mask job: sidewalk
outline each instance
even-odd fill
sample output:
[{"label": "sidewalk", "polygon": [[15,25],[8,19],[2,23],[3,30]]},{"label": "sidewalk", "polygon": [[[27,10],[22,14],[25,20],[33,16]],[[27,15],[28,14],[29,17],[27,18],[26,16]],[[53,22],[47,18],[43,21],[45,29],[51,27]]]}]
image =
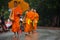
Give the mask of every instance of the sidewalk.
[{"label": "sidewalk", "polygon": [[38,26],[38,29],[45,29],[56,30],[60,30],[60,27],[50,27]]},{"label": "sidewalk", "polygon": [[[28,36],[29,35],[25,36],[25,33],[23,31],[20,38],[19,39],[21,40],[60,40],[60,30],[55,30],[43,29],[37,29],[37,32],[32,34]],[[17,39],[19,38],[13,38],[13,34],[10,30],[10,32],[2,33],[0,35],[0,40],[19,40]]]}]

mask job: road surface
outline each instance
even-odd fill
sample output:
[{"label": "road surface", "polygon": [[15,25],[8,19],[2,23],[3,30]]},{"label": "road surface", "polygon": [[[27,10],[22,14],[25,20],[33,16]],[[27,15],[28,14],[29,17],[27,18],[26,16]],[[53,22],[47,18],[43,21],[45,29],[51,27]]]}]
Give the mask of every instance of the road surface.
[{"label": "road surface", "polygon": [[[56,30],[44,29],[37,29],[37,33],[36,31],[35,33],[28,35],[26,37],[24,31],[21,35],[20,33],[20,37],[19,40],[60,40],[60,30]],[[11,32],[1,33],[0,34],[0,40],[18,40],[18,38],[14,38],[13,35],[14,34],[10,31]]]}]

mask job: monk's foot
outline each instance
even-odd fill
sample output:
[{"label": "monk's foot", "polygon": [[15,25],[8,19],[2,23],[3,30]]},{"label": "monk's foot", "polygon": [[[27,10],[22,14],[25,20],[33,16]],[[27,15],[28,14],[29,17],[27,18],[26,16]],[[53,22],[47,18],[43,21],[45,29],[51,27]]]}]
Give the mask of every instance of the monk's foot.
[{"label": "monk's foot", "polygon": [[25,33],[25,36],[28,36],[29,34],[30,33]]},{"label": "monk's foot", "polygon": [[33,31],[33,33],[36,33],[38,31]]},{"label": "monk's foot", "polygon": [[30,33],[29,31],[29,35],[32,35],[33,34],[32,30]]},{"label": "monk's foot", "polygon": [[20,34],[17,32],[16,36],[19,38]]},{"label": "monk's foot", "polygon": [[16,38],[16,35],[13,35],[13,38]]},{"label": "monk's foot", "polygon": [[16,33],[15,31],[13,37],[17,37],[16,34]]},{"label": "monk's foot", "polygon": [[30,31],[29,34],[33,34],[33,31]]}]

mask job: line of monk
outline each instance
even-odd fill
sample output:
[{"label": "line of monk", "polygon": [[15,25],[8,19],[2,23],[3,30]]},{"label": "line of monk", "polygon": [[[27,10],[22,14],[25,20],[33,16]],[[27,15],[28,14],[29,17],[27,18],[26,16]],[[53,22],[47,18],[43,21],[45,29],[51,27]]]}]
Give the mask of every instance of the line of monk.
[{"label": "line of monk", "polygon": [[34,13],[32,8],[31,10],[29,10],[26,14],[25,20],[26,24],[25,25],[25,29],[24,29],[26,33],[30,33],[31,32],[33,27],[33,22],[32,24],[34,17]]},{"label": "line of monk", "polygon": [[[23,19],[24,28],[24,32],[28,34],[29,33],[35,31],[36,31],[37,27],[38,19],[39,21],[39,16],[37,12],[35,11],[37,10],[31,9],[29,11],[28,9],[25,13],[25,15]],[[23,13],[21,8],[18,6],[18,2],[16,1],[14,1],[14,7],[11,12],[9,18],[11,19],[12,23],[12,32],[14,32],[14,36],[15,38],[17,32],[17,35],[20,29],[21,31],[20,26],[20,17]]]},{"label": "line of monk", "polygon": [[39,16],[37,12],[35,11],[37,10],[32,9],[27,11],[26,10],[25,19],[25,24],[26,22],[24,32],[26,32],[28,35],[28,33],[36,31],[37,27],[38,19],[39,21]]}]

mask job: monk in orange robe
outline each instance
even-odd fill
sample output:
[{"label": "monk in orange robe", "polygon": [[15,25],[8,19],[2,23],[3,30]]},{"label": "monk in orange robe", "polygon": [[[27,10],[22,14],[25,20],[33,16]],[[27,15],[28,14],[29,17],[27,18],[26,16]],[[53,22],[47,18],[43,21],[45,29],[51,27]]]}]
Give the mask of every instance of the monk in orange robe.
[{"label": "monk in orange robe", "polygon": [[16,36],[16,31],[18,33],[20,29],[20,16],[22,15],[22,11],[20,7],[18,5],[17,1],[14,1],[14,8],[13,8],[11,13],[10,18],[12,21],[12,33],[13,31],[15,35],[13,36]]},{"label": "monk in orange robe", "polygon": [[39,16],[37,12],[36,11],[35,9],[34,12],[35,14],[33,24],[34,29],[32,30],[36,31],[37,27],[38,19],[39,21]]},{"label": "monk in orange robe", "polygon": [[26,13],[25,22],[26,22],[25,27],[25,31],[26,33],[30,33],[32,30],[33,25],[31,24],[33,24],[32,21],[34,18],[34,13],[32,8],[31,10],[30,10]]}]

